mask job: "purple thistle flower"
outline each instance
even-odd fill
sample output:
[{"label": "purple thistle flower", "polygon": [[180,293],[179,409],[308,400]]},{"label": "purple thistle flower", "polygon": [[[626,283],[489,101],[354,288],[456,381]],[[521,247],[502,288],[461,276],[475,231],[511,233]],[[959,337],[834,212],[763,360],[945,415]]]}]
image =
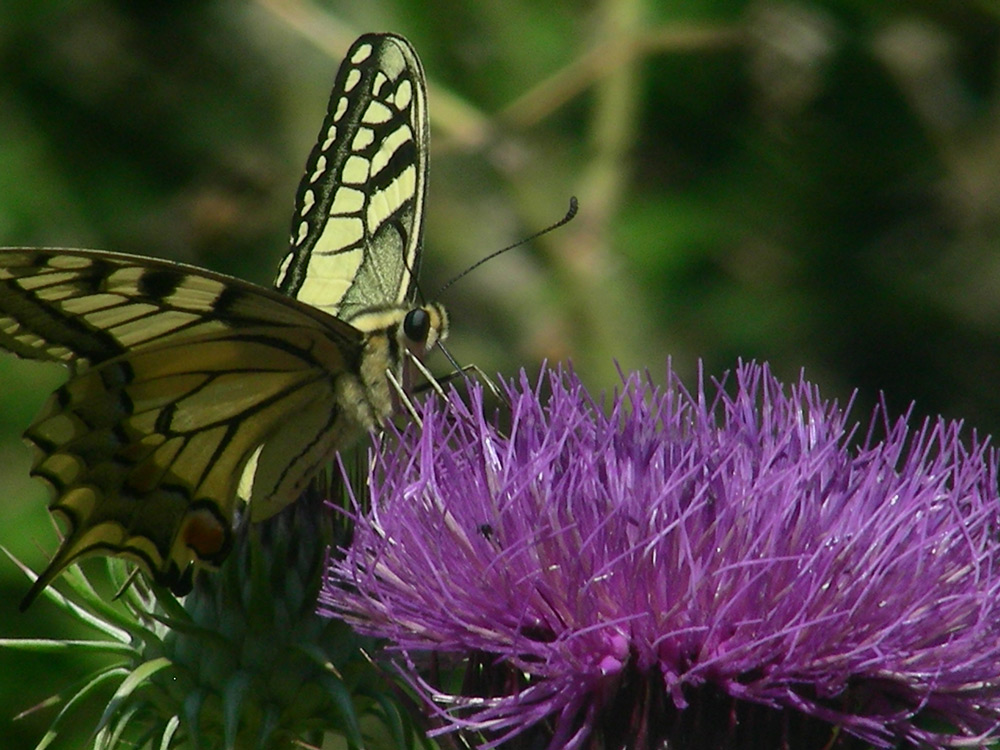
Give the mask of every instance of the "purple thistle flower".
[{"label": "purple thistle flower", "polygon": [[[412,426],[382,446],[373,460],[372,512],[358,518],[353,546],[330,564],[320,612],[345,617],[363,632],[385,638],[402,655],[402,672],[437,714],[438,732],[471,730],[495,745],[561,748],[747,747],[974,746],[996,738],[1000,724],[1000,551],[996,453],[973,435],[963,442],[958,422],[930,421],[917,428],[877,411],[865,438],[853,441],[845,410],[823,399],[805,379],[789,389],[756,363],[739,365],[732,396],[718,382],[689,394],[671,372],[663,391],[632,374],[606,413],[571,373],[549,372],[534,389],[526,379],[508,386],[512,425],[503,432],[482,418],[481,394],[474,389],[471,409],[456,396],[424,408],[422,430]],[[442,664],[465,664],[465,685],[431,669]]]}]

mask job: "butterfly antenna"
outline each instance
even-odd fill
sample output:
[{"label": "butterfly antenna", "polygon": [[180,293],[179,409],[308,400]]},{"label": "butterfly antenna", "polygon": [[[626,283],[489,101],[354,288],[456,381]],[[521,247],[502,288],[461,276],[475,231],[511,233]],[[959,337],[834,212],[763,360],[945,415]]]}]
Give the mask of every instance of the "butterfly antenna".
[{"label": "butterfly antenna", "polygon": [[578,211],[578,202],[576,196],[571,196],[568,209],[564,217],[549,226],[530,235],[510,245],[491,253],[473,264],[444,284],[439,291],[435,298],[440,299],[442,293],[460,279],[488,261],[508,251],[523,245],[568,223],[575,217]]}]

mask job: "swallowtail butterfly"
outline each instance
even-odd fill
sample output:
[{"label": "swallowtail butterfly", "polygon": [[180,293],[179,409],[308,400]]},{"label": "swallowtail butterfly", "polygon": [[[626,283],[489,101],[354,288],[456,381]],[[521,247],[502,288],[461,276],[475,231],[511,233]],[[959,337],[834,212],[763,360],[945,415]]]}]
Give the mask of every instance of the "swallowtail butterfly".
[{"label": "swallowtail butterfly", "polygon": [[67,566],[89,552],[129,557],[178,594],[189,590],[197,564],[218,565],[230,550],[234,512],[246,500],[253,520],[264,519],[291,503],[332,455],[384,420],[392,412],[393,396],[386,374],[400,382],[407,352],[420,355],[447,336],[447,315],[439,305],[415,306],[415,280],[420,261],[428,153],[427,105],[423,70],[411,45],[399,35],[370,33],[355,41],[338,72],[326,116],[297,193],[290,243],[272,290],[195,267],[135,256],[83,250],[0,249],[0,346],[22,357],[60,362],[70,367],[70,381],[55,391],[24,436],[36,449],[32,472],[53,489],[52,511],[66,521],[65,539],[22,603],[22,609]]}]

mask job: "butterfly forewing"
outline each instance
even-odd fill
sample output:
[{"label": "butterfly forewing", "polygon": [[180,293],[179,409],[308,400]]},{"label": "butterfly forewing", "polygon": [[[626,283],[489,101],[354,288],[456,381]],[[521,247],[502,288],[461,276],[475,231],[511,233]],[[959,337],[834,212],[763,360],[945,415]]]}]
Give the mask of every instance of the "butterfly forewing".
[{"label": "butterfly forewing", "polygon": [[279,290],[349,321],[362,309],[383,305],[395,305],[413,300],[415,277],[419,266],[423,208],[426,185],[428,132],[424,78],[418,57],[402,37],[387,35],[363,35],[350,49],[340,69],[318,141],[307,162],[306,173],[298,191],[288,254],[283,260],[275,283]]},{"label": "butterfly forewing", "polygon": [[[283,298],[260,287],[195,267],[129,255],[81,250],[3,249],[0,265],[0,346],[21,356],[74,364],[77,371],[155,341],[178,337],[187,338],[258,323],[280,323],[294,326],[316,317],[308,308],[286,305]],[[347,325],[340,327],[346,337],[358,340],[357,334]]]}]

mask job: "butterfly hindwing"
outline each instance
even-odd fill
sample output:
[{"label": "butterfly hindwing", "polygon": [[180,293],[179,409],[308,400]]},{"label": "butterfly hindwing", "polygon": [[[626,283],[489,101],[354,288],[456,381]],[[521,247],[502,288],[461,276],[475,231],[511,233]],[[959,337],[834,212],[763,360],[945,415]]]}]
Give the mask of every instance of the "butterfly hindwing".
[{"label": "butterfly hindwing", "polygon": [[407,40],[392,34],[368,34],[358,39],[348,52],[339,71],[326,116],[297,194],[288,255],[283,260],[275,283],[279,290],[349,321],[362,309],[411,301],[419,265],[427,167],[428,131],[424,77],[419,60]]}]

